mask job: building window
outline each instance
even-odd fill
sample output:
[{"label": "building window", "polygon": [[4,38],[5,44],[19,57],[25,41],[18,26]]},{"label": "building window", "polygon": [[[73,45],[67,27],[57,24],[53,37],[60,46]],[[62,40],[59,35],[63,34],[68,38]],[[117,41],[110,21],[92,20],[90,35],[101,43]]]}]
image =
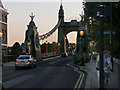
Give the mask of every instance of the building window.
[{"label": "building window", "polygon": [[2,30],[3,34],[2,40],[6,41],[7,40],[6,36],[7,38],[7,32],[4,30]]},{"label": "building window", "polygon": [[[2,41],[3,39],[3,35],[1,39]],[[3,34],[3,29],[2,32]]]},{"label": "building window", "polygon": [[4,39],[6,42],[6,31],[4,29]]},{"label": "building window", "polygon": [[4,18],[2,14],[2,22],[4,22]]},{"label": "building window", "polygon": [[7,16],[5,16],[5,23],[7,23]]}]

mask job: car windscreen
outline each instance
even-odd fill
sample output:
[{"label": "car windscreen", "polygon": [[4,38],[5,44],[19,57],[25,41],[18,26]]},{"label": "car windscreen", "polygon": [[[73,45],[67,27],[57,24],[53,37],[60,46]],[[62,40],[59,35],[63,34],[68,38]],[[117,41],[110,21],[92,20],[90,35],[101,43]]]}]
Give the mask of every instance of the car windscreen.
[{"label": "car windscreen", "polygon": [[24,56],[26,57],[18,57],[18,59],[30,59],[30,57],[28,56]]}]

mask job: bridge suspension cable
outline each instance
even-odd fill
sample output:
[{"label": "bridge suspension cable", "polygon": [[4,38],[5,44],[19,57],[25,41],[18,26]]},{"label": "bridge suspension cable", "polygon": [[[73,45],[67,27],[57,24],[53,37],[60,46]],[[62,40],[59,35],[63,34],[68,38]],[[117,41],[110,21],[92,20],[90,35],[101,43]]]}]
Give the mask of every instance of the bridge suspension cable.
[{"label": "bridge suspension cable", "polygon": [[60,19],[55,27],[47,33],[39,36],[39,40],[43,40],[47,38],[55,32],[60,25],[61,23],[61,19]]}]

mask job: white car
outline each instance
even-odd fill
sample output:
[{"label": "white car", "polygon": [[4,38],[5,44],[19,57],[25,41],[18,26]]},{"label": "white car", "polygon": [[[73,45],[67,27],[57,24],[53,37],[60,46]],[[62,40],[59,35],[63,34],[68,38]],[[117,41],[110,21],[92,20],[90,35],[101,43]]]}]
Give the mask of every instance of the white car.
[{"label": "white car", "polygon": [[18,69],[20,67],[30,67],[31,68],[36,67],[37,62],[34,58],[34,57],[31,56],[33,55],[21,55],[16,59],[15,64],[15,68]]}]

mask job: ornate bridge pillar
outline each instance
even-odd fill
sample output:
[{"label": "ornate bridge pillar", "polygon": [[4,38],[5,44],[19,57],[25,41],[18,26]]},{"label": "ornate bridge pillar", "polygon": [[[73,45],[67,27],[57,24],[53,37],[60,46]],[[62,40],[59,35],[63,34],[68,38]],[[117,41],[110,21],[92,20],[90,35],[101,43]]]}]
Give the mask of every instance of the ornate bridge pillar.
[{"label": "ornate bridge pillar", "polygon": [[66,52],[66,37],[63,31],[63,29],[59,28],[58,29],[58,43],[60,43],[60,53],[65,52]]},{"label": "ornate bridge pillar", "polygon": [[66,41],[65,37],[66,37],[64,33],[64,28],[63,30],[62,26],[64,23],[64,12],[62,4],[60,5],[59,16],[58,17],[60,22],[61,19],[61,24],[58,29],[58,43],[60,43],[60,53],[65,52],[66,52]]},{"label": "ornate bridge pillar", "polygon": [[26,54],[30,54],[35,58],[37,59],[35,60],[40,60],[41,58],[41,49],[39,41],[39,34],[37,30],[37,28],[33,20],[33,18],[36,16],[33,16],[33,12],[30,17],[31,17],[31,20],[28,26],[28,29],[26,30],[25,39],[24,43],[22,49],[23,47],[23,53]]}]

